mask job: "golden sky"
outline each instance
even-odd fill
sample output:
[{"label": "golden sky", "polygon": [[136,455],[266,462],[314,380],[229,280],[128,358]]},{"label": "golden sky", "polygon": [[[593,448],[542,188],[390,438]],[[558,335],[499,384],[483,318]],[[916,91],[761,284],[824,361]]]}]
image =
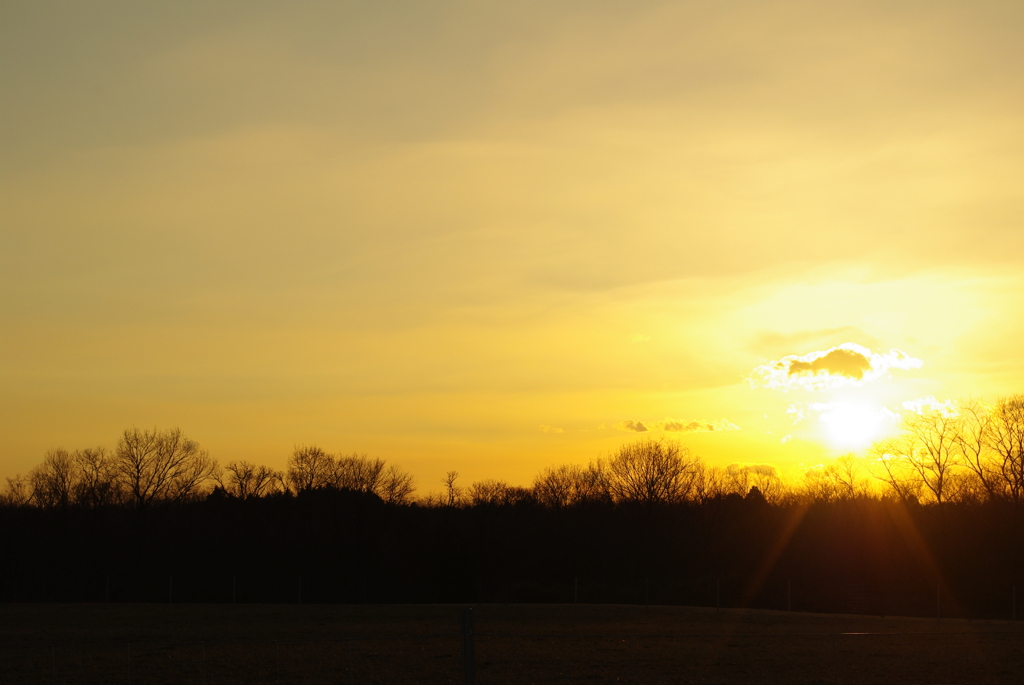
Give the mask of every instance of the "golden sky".
[{"label": "golden sky", "polygon": [[436,487],[445,471],[526,484],[541,467],[603,456],[638,434],[679,438],[711,463],[768,462],[791,472],[863,445],[852,425],[881,430],[914,398],[995,397],[1024,390],[1024,4],[1017,2],[781,2],[777,1],[375,2],[2,2],[0,16],[0,477],[28,470],[52,447],[112,446],[124,427],[180,427],[222,462],[243,458],[281,468],[296,443],[383,457],[413,471],[422,492]]}]

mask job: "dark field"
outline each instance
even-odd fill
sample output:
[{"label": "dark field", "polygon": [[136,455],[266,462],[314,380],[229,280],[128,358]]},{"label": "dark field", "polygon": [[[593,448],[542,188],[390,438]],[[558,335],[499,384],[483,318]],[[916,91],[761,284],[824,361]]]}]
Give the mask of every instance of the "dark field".
[{"label": "dark field", "polygon": [[[1012,622],[869,617],[675,607],[604,605],[482,605],[475,607],[476,680],[480,685],[516,683],[1015,683],[1024,681],[1024,627]],[[312,683],[463,683],[459,619],[461,607],[446,605],[339,606],[335,605],[236,605],[0,604],[0,683]]]}]

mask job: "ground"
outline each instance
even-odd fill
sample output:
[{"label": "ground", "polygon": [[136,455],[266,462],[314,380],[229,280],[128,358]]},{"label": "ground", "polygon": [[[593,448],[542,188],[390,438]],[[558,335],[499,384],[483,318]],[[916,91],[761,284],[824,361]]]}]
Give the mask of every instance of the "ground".
[{"label": "ground", "polygon": [[[1024,677],[1024,625],[1012,622],[833,615],[679,607],[606,605],[479,605],[474,607],[475,682],[481,685],[521,683],[762,683],[766,684],[1017,683]],[[149,683],[158,684],[311,683],[464,683],[460,620],[463,607],[448,605],[236,605],[0,604],[0,683]]]}]

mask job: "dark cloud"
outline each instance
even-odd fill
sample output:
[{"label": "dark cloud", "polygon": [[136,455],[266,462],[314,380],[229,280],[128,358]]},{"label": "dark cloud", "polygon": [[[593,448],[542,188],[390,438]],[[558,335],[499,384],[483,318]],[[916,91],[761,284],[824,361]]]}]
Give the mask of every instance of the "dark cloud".
[{"label": "dark cloud", "polygon": [[657,424],[660,429],[667,432],[712,432],[740,430],[739,426],[725,419],[718,421],[700,421],[694,420],[688,421],[684,421],[672,419],[668,419]]},{"label": "dark cloud", "polygon": [[834,375],[839,375],[858,380],[863,379],[865,372],[872,370],[872,362],[864,355],[854,350],[838,348],[831,351],[825,355],[809,362],[808,361],[794,360],[790,363],[788,371],[789,375],[815,374],[822,371]]}]

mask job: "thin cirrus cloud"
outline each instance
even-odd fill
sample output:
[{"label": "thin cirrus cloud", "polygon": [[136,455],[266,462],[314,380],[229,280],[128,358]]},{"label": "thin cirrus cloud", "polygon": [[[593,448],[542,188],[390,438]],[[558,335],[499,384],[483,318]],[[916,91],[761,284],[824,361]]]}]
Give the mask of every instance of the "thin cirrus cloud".
[{"label": "thin cirrus cloud", "polygon": [[684,420],[667,418],[663,421],[649,422],[634,420],[625,420],[616,424],[615,427],[623,431],[641,433],[657,430],[665,432],[716,432],[741,430],[739,426],[725,418],[717,421],[697,420]]},{"label": "thin cirrus cloud", "polygon": [[910,356],[898,349],[893,349],[886,353],[875,353],[860,344],[848,342],[822,351],[817,351],[802,355],[790,355],[757,367],[753,371],[749,380],[754,387],[762,387],[784,392],[795,389],[818,390],[860,385],[886,376],[891,369],[910,370],[920,368],[923,364],[922,360]]}]

